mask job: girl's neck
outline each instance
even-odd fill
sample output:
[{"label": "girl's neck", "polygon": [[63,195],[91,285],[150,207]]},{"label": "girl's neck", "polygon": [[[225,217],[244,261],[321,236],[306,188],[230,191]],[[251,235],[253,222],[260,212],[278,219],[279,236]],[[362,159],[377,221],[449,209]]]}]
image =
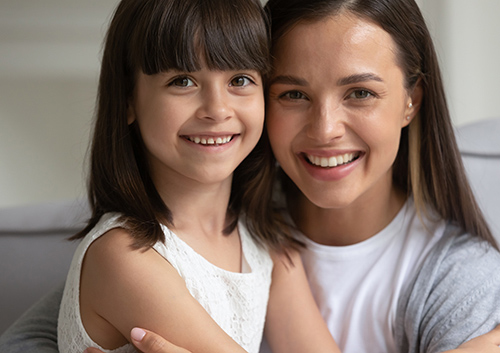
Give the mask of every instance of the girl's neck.
[{"label": "girl's neck", "polygon": [[344,246],[356,244],[372,237],[385,228],[394,218],[404,205],[406,198],[402,192],[393,187],[385,198],[376,197],[367,199],[357,200],[347,207],[326,209],[316,206],[301,193],[296,197],[298,198],[295,203],[296,207],[289,207],[291,215],[300,231],[310,239],[320,244],[334,246]]},{"label": "girl's neck", "polygon": [[165,203],[171,212],[174,221],[171,227],[176,233],[183,234],[204,234],[212,236],[221,234],[226,227],[228,222],[228,217],[227,213],[231,190],[231,186],[232,176],[218,183],[206,184],[190,181],[185,179],[180,182],[176,183],[171,180],[160,182],[155,182],[157,189]]},{"label": "girl's neck", "polygon": [[219,183],[201,184],[184,179],[181,183],[173,183],[171,178],[168,182],[155,183],[163,200],[172,213],[174,223],[168,226],[175,234],[206,260],[218,267],[233,272],[240,272],[242,255],[241,244],[237,227],[229,233],[225,232],[228,226],[234,219],[228,213],[228,207],[231,189],[231,177]]}]

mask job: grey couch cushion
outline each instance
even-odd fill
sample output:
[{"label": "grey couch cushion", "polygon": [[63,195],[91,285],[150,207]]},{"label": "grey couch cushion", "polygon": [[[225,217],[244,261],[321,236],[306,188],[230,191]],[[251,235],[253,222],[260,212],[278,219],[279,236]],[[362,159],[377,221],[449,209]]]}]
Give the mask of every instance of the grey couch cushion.
[{"label": "grey couch cushion", "polygon": [[18,317],[28,308],[46,293],[64,281],[77,242],[71,242],[66,239],[82,228],[89,214],[88,206],[82,201],[70,201],[27,206],[4,209],[0,209],[0,266],[1,270],[0,279],[0,334]]}]

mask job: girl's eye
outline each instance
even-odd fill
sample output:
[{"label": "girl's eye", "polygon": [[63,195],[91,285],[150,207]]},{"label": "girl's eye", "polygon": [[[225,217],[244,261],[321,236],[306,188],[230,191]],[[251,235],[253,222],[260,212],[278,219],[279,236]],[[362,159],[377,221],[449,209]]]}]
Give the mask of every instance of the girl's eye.
[{"label": "girl's eye", "polygon": [[349,96],[350,98],[361,99],[365,99],[371,97],[369,96],[374,96],[370,91],[366,90],[359,89],[352,92]]},{"label": "girl's eye", "polygon": [[290,91],[281,95],[280,98],[284,98],[290,100],[295,100],[304,99],[306,98],[304,94],[299,91]]},{"label": "girl's eye", "polygon": [[231,86],[240,87],[244,87],[254,82],[246,76],[239,76],[237,77],[233,78],[230,83]]},{"label": "girl's eye", "polygon": [[184,87],[189,87],[194,85],[193,81],[190,78],[186,77],[178,77],[171,81],[169,85],[171,86]]}]

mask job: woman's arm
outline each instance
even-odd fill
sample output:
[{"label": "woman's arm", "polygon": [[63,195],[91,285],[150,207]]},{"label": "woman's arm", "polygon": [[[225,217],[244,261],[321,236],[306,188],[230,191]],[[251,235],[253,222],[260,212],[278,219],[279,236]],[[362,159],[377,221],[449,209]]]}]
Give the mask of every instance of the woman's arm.
[{"label": "woman's arm", "polygon": [[448,235],[439,241],[432,252],[430,252],[406,294],[400,298],[395,328],[399,351],[436,353],[465,347],[462,343],[468,341],[472,344],[477,344],[474,338],[490,331],[500,323],[500,274],[500,254],[486,243],[464,234],[455,236],[454,229],[450,228]]},{"label": "woman's arm", "polygon": [[192,297],[178,273],[166,260],[153,249],[135,250],[131,248],[132,240],[128,232],[122,229],[113,229],[95,241],[88,250],[82,268],[80,297],[82,320],[87,332],[94,341],[105,348],[116,348],[128,342],[131,329],[136,326],[145,327],[157,333],[174,344],[197,353],[246,352],[221,329],[198,302]]},{"label": "woman's arm", "polygon": [[273,255],[274,265],[265,329],[265,334],[270,347],[274,353],[304,353],[308,352],[317,353],[323,352],[327,353],[340,352],[327,327],[321,315],[312,295],[306,276],[299,253],[290,251],[291,262],[283,255]]}]

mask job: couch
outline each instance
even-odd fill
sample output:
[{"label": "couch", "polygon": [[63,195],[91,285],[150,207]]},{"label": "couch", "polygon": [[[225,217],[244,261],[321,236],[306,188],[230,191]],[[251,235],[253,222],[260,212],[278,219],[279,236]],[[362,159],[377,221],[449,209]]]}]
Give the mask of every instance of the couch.
[{"label": "couch", "polygon": [[[7,327],[28,308],[52,288],[63,283],[75,248],[77,244],[66,239],[81,229],[89,215],[89,210],[86,202],[82,200],[69,201],[0,209],[0,336]],[[474,191],[498,242],[500,243],[500,119],[491,119],[459,127],[456,132],[464,163]]]}]

